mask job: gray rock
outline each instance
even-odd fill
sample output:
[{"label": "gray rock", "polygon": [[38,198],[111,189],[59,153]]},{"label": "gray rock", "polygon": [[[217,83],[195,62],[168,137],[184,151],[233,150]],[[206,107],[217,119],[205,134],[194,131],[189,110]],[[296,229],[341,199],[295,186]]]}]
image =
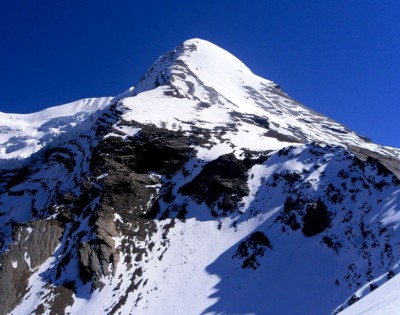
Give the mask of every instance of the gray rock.
[{"label": "gray rock", "polygon": [[42,264],[51,256],[58,245],[64,229],[58,221],[51,220],[40,220],[15,227],[13,235],[13,244],[4,252],[0,256],[0,303],[2,307],[0,310],[0,314],[6,314],[12,310],[16,306],[27,291],[28,280],[32,270],[33,270]]}]

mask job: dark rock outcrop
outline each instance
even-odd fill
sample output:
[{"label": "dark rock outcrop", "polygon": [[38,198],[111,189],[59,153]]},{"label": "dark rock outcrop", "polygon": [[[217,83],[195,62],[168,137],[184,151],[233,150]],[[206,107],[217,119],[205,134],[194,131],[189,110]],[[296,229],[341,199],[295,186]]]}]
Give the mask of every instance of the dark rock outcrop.
[{"label": "dark rock outcrop", "polygon": [[[108,137],[102,140],[94,150],[91,162],[91,172],[94,178],[101,177],[97,180],[97,185],[102,188],[99,192],[99,202],[93,211],[89,211],[91,231],[91,235],[88,240],[82,241],[78,246],[80,272],[83,282],[92,281],[93,290],[102,287],[101,277],[114,274],[120,258],[120,250],[125,254],[125,262],[130,269],[133,265],[132,258],[139,260],[149,249],[134,246],[135,242],[146,242],[156,230],[156,226],[153,220],[158,213],[158,191],[156,187],[160,186],[159,174],[170,176],[180,170],[188,159],[192,149],[189,144],[189,139],[181,132],[176,132],[149,126],[137,125],[142,129],[136,136],[125,139],[118,137]],[[116,249],[114,238],[120,235],[124,235],[120,248]],[[134,274],[140,274],[139,270]]]},{"label": "dark rock outcrop", "polygon": [[227,154],[219,157],[215,160],[207,163],[199,174],[189,183],[180,188],[180,192],[184,195],[190,196],[199,203],[204,202],[212,209],[215,206],[226,212],[235,210],[244,196],[248,195],[249,189],[247,184],[248,174],[248,170],[244,161],[236,158],[234,154]]},{"label": "dark rock outcrop", "polygon": [[151,125],[134,124],[134,126],[141,129],[137,135],[123,139],[119,137],[110,137],[101,142],[95,153],[93,163],[97,163],[96,158],[96,152],[102,155],[108,155],[108,158],[114,157],[114,161],[128,166],[128,169],[137,173],[144,174],[150,171],[168,175],[176,173],[185,163],[188,159],[191,151],[189,138],[181,131],[173,131],[156,127]]},{"label": "dark rock outcrop", "polygon": [[50,220],[40,220],[17,226],[14,228],[13,239],[13,243],[8,249],[0,255],[0,303],[2,306],[0,314],[5,314],[9,312],[16,306],[27,291],[28,280],[32,270],[33,270],[42,264],[51,256],[58,245],[64,229],[62,225],[56,220],[48,219]]},{"label": "dark rock outcrop", "polygon": [[78,247],[79,260],[81,277],[84,283],[93,279],[93,287],[96,288],[103,287],[100,279],[103,275],[105,276],[115,273],[115,269],[119,260],[119,255],[118,251],[115,247],[115,242],[113,238],[117,236],[116,226],[111,216],[105,217],[101,211],[100,214],[102,215],[97,218],[94,224],[95,230],[95,238],[89,241],[81,243]]},{"label": "dark rock outcrop", "polygon": [[306,210],[305,214],[302,219],[303,223],[302,231],[305,236],[314,236],[322,232],[330,226],[332,218],[330,213],[327,209],[326,205],[322,201],[318,200],[317,202],[308,204]]},{"label": "dark rock outcrop", "polygon": [[239,244],[236,252],[233,258],[237,258],[242,260],[242,264],[241,266],[243,269],[248,268],[255,270],[261,265],[257,260],[257,257],[261,257],[264,256],[266,248],[273,249],[269,239],[262,231],[257,231],[253,233],[246,239]]}]

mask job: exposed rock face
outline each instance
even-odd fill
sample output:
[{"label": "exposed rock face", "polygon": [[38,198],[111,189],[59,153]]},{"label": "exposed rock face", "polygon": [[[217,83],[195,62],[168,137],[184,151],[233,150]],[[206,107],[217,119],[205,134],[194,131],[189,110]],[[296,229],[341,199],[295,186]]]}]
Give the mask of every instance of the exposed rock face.
[{"label": "exposed rock face", "polygon": [[[205,165],[200,173],[192,181],[181,188],[180,191],[182,194],[191,196],[199,203],[204,202],[212,209],[215,207],[224,211],[232,211],[236,209],[241,199],[249,193],[247,182],[248,176],[248,169],[243,161],[236,158],[234,154],[223,155]],[[217,215],[216,209],[212,214]]]},{"label": "exposed rock face", "polygon": [[[320,200],[313,202],[308,200],[307,198],[303,199],[300,198],[296,199],[292,199],[292,197],[288,197],[285,202],[284,207],[284,212],[279,217],[281,221],[295,231],[301,228],[302,231],[305,236],[314,236],[324,231],[330,226],[332,214],[328,210],[325,204]],[[335,198],[339,198],[336,195]]]},{"label": "exposed rock face", "polygon": [[243,259],[241,267],[244,269],[247,268],[251,268],[255,271],[261,264],[257,261],[257,257],[263,257],[266,249],[272,249],[272,246],[267,236],[261,231],[258,231],[253,233],[245,240],[240,243],[236,252],[233,258]]},{"label": "exposed rock face", "polygon": [[309,236],[314,236],[317,234],[321,233],[329,227],[331,223],[331,215],[327,209],[327,208],[323,202],[319,200],[319,201],[307,205],[306,212],[303,218],[303,224],[302,231],[304,235]]},{"label": "exposed rock face", "polygon": [[114,274],[119,260],[119,254],[115,247],[115,242],[113,238],[118,235],[114,221],[114,217],[110,215],[108,218],[104,217],[103,213],[99,211],[100,215],[95,221],[94,225],[95,231],[95,239],[89,240],[91,241],[81,243],[78,247],[79,259],[81,271],[81,276],[84,283],[93,279],[93,287],[98,288],[103,285],[100,280],[101,276],[106,276],[110,274]]},{"label": "exposed rock face", "polygon": [[[157,188],[160,184],[158,173],[170,176],[179,170],[187,160],[190,152],[189,139],[180,132],[173,132],[143,125],[140,133],[134,137],[123,140],[118,137],[109,137],[103,140],[95,150],[91,163],[91,173],[100,177],[99,184],[102,188],[102,192],[99,197],[99,203],[90,215],[89,223],[92,228],[92,235],[89,240],[79,244],[78,249],[81,275],[84,282],[92,281],[94,289],[100,288],[104,285],[100,279],[104,276],[114,275],[120,258],[119,249],[124,252],[124,261],[130,269],[133,265],[132,256],[137,255],[139,261],[143,255],[147,255],[147,249],[132,247],[133,242],[141,241],[146,242],[156,230],[155,224],[152,220],[158,213]],[[121,243],[120,249],[116,248],[114,238],[121,234],[125,236]],[[140,273],[140,267],[135,274]],[[102,174],[106,174],[102,179]]]},{"label": "exposed rock face", "polygon": [[20,225],[15,227],[13,235],[13,244],[9,246],[8,251],[4,252],[0,255],[0,302],[2,306],[1,314],[6,314],[12,310],[18,303],[20,298],[25,295],[27,288],[29,277],[33,271],[47,260],[51,256],[58,245],[64,229],[58,221],[51,220],[41,220],[30,222],[24,225]]},{"label": "exposed rock face", "polygon": [[131,140],[134,159],[133,164],[133,170],[138,173],[142,174],[150,171],[162,174],[170,175],[175,173],[184,165],[188,158],[188,155],[191,150],[189,147],[190,142],[187,136],[185,136],[183,132],[175,132],[165,129],[161,129],[151,126],[143,126],[138,136],[136,136]]},{"label": "exposed rock face", "polygon": [[386,174],[388,171],[395,174],[400,181],[400,165],[397,159],[393,157],[384,155],[373,151],[368,150],[358,147],[349,147],[350,151],[354,153],[357,157],[364,161],[369,161],[369,163],[378,164],[382,165],[377,167],[384,169]]}]

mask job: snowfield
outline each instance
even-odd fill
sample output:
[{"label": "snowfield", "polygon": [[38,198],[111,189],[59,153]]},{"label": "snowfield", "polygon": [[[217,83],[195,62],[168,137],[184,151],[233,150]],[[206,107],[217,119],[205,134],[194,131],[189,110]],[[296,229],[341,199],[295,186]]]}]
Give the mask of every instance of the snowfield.
[{"label": "snowfield", "polygon": [[3,160],[27,158],[59,137],[74,130],[90,118],[91,114],[103,109],[110,104],[111,97],[84,99],[66,104],[49,108],[36,113],[28,114],[12,114],[0,113],[0,159]]},{"label": "snowfield", "polygon": [[383,315],[398,314],[400,307],[400,276],[395,276],[395,277],[383,285],[379,288],[372,292],[364,298],[342,312],[341,315]]}]

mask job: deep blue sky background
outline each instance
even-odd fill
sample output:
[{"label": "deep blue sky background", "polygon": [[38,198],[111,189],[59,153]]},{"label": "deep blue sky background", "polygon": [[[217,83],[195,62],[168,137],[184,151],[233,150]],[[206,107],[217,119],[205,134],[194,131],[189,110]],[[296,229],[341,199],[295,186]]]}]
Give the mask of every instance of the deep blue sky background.
[{"label": "deep blue sky background", "polygon": [[400,147],[400,1],[332,0],[258,0],[178,1],[78,0],[59,1],[49,0],[0,1],[0,111],[25,113],[83,98],[114,95],[133,85],[157,57],[187,39],[197,37],[209,40],[233,53],[257,74],[279,83],[288,94],[310,107],[331,117],[379,143]]}]

